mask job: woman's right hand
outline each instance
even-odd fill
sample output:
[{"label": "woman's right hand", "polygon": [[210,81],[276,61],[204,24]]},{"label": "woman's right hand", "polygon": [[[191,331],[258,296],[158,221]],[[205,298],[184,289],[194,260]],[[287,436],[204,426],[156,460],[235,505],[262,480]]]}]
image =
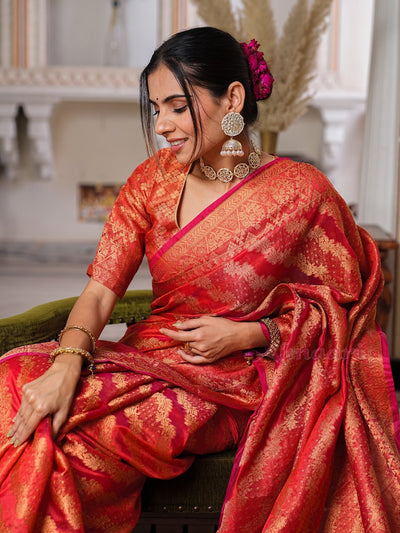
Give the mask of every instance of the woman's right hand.
[{"label": "woman's right hand", "polygon": [[[8,434],[13,444],[17,446],[25,442],[35,430],[42,419],[52,414],[52,437],[56,437],[61,427],[67,419],[70,408],[74,398],[75,390],[81,374],[82,358],[74,353],[63,353],[58,355],[50,368],[41,376],[35,380],[24,385],[22,389],[21,405],[14,419],[14,423]],[[68,330],[63,337],[63,341],[74,347],[87,350],[91,349],[91,342],[87,335],[74,328],[68,329],[68,325],[75,324],[81,325],[90,331],[95,338],[99,336],[110,316],[118,296],[110,289],[91,278],[75,304],[70,314],[66,325]]]},{"label": "woman's right hand", "polygon": [[82,358],[74,354],[61,354],[55,360],[51,367],[41,376],[35,380],[24,385],[22,389],[21,405],[13,421],[13,425],[8,434],[11,441],[16,447],[25,442],[35,430],[42,419],[52,414],[52,435],[54,439],[66,420],[74,397],[75,390],[81,374]]}]

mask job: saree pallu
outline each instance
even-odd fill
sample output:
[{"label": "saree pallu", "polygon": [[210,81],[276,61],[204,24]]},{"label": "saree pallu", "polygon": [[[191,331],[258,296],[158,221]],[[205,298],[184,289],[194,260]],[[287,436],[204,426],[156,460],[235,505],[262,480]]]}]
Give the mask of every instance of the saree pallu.
[{"label": "saree pallu", "polygon": [[[219,533],[299,532],[394,532],[400,530],[400,498],[399,421],[390,374],[385,339],[375,324],[375,305],[383,284],[377,248],[369,235],[356,226],[346,206],[323,175],[311,167],[279,159],[245,179],[168,240],[150,259],[154,296],[151,317],[129,328],[121,343],[100,343],[95,377],[82,376],[69,419],[53,443],[48,418],[41,423],[33,438],[15,450],[5,437],[18,406],[21,386],[44,371],[52,344],[14,349],[0,366],[1,378],[6,382],[1,409],[0,519],[13,531],[85,531],[128,531],[138,518],[141,488],[146,476],[170,478],[188,469],[195,455],[230,448],[240,441],[221,517]],[[208,314],[251,322],[265,316],[273,317],[281,333],[281,345],[274,361],[255,356],[252,366],[246,364],[241,354],[234,354],[210,365],[191,365],[180,359],[175,342],[159,334],[159,328],[183,319]]]}]

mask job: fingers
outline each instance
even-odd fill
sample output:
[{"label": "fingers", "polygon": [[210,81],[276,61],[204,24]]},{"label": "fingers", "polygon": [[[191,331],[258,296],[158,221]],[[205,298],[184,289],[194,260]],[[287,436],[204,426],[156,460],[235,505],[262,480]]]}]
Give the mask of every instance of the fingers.
[{"label": "fingers", "polygon": [[194,364],[200,364],[211,363],[228,354],[230,350],[226,343],[216,342],[217,334],[223,325],[230,324],[229,320],[208,316],[204,316],[199,318],[191,319],[173,324],[178,329],[161,328],[159,332],[182,344],[182,348],[179,352],[183,359]]},{"label": "fingers", "polygon": [[8,434],[12,444],[16,447],[25,442],[34,431],[42,419],[48,414],[41,403],[37,398],[34,392],[24,386],[22,399],[20,408],[17,413],[14,419],[14,423]]},{"label": "fingers", "polygon": [[21,405],[13,421],[13,425],[8,433],[8,436],[14,446],[18,446],[27,440],[36,429],[40,422],[48,415],[53,415],[52,429],[53,437],[56,436],[62,426],[68,417],[69,410],[72,404],[76,387],[80,377],[80,371],[75,373],[73,364],[71,367],[70,361],[62,361],[60,355],[60,363],[56,362],[41,376],[35,380],[24,385],[22,389]]},{"label": "fingers", "polygon": [[203,358],[207,358],[207,351],[204,346],[196,342],[196,346],[193,342],[187,341],[184,344],[184,352],[190,355],[191,356],[202,356]]},{"label": "fingers", "polygon": [[[179,321],[172,325],[177,329],[173,330],[168,328],[160,328],[160,333],[183,343],[189,341],[200,340],[199,334],[199,330],[204,327],[209,325],[210,323],[209,319],[213,317],[208,316],[204,316],[199,318],[189,319],[182,322]],[[191,332],[194,335],[190,335]]]},{"label": "fingers", "polygon": [[198,333],[191,334],[187,332],[182,332],[174,335],[174,339],[181,342],[183,346],[184,351],[180,350],[179,352],[188,353],[192,356],[201,356],[204,361],[203,362],[208,360],[210,355],[208,343],[201,339],[201,335],[197,334]]},{"label": "fingers", "polygon": [[160,333],[169,337],[182,345],[183,350],[179,352],[183,359],[194,364],[201,364],[214,362],[228,355],[246,348],[248,343],[248,335],[243,333],[243,327],[247,328],[247,324],[236,322],[226,318],[207,315],[201,317],[178,322],[173,325],[177,329],[161,328]]},{"label": "fingers", "polygon": [[208,325],[209,316],[203,316],[203,317],[185,320],[186,321],[179,321],[172,325],[177,329],[173,330],[168,328],[161,328],[160,331],[161,333],[170,337],[175,340],[179,340],[181,341],[187,337],[185,333],[196,330],[204,326]]},{"label": "fingers", "polygon": [[[50,414],[50,409],[42,406],[37,402],[33,401],[31,405],[22,399],[20,408],[13,421],[14,423],[7,435],[14,446],[17,447],[28,439],[34,432],[43,419]],[[54,415],[52,425],[52,437],[55,438],[66,419],[68,413],[65,409],[57,411]]]},{"label": "fingers", "polygon": [[190,340],[194,340],[190,334],[189,336],[189,332],[185,331],[177,331],[165,328],[160,328],[160,333],[169,337],[173,339],[174,340],[184,343],[188,340],[188,335],[190,338]]},{"label": "fingers", "polygon": [[192,353],[194,352],[189,352],[182,350],[178,350],[179,355],[186,361],[189,363],[194,364],[209,364],[215,362],[216,358],[210,358],[203,355]]},{"label": "fingers", "polygon": [[68,414],[68,410],[63,409],[58,411],[53,415],[52,426],[52,438],[55,439],[59,432],[62,425],[63,425],[67,418]]},{"label": "fingers", "polygon": [[54,427],[58,429],[66,418],[68,409],[70,404],[70,391],[66,390],[60,390],[59,381],[53,371],[49,371],[35,381],[25,384],[22,389],[21,405],[13,421],[13,425],[8,433],[9,438],[14,446],[18,446],[27,440],[32,434],[43,419],[50,414],[55,414]]},{"label": "fingers", "polygon": [[185,331],[194,329],[207,325],[209,317],[209,316],[206,315],[199,318],[187,319],[189,320],[175,322],[174,326],[179,330],[181,330]]}]

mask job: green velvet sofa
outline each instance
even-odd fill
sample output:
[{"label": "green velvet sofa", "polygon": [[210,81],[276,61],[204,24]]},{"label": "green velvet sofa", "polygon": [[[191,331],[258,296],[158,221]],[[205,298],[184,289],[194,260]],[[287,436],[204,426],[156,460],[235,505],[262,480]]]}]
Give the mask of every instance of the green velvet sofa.
[{"label": "green velvet sofa", "polygon": [[[234,451],[228,451],[223,453],[199,456],[189,470],[178,478],[166,481],[151,479],[147,479],[142,496],[142,514],[139,524],[134,528],[134,533],[216,533],[220,512],[233,463]],[[0,355],[17,346],[56,339],[64,324],[77,297],[73,297],[43,304],[17,315],[0,320]],[[148,315],[152,296],[151,291],[143,290],[141,291],[128,291],[123,299],[117,302],[109,322],[130,324]]]}]

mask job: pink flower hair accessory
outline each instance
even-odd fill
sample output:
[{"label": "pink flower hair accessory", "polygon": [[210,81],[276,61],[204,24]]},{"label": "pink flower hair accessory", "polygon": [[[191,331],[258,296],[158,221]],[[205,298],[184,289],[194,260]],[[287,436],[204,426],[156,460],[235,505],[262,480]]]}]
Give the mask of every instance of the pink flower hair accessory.
[{"label": "pink flower hair accessory", "polygon": [[259,100],[263,100],[269,97],[271,93],[274,80],[265,60],[263,52],[258,51],[260,45],[254,38],[248,43],[241,43],[241,46],[247,58],[249,64],[252,80],[254,93],[257,101]]}]

